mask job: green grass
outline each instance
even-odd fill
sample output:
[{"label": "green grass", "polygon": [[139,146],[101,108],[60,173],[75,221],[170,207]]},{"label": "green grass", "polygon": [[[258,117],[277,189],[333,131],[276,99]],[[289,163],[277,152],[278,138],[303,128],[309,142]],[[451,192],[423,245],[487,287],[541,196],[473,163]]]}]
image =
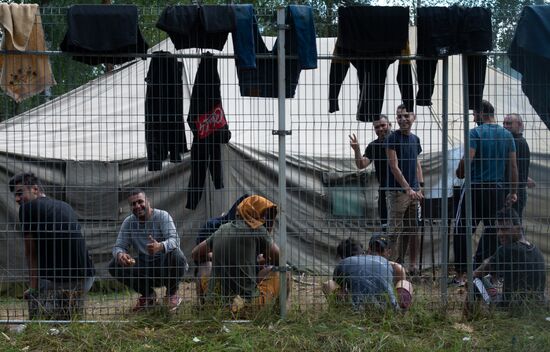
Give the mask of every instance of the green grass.
[{"label": "green grass", "polygon": [[[550,347],[550,321],[545,320],[550,314],[547,309],[525,310],[520,313],[480,311],[470,315],[468,321],[456,311],[447,314],[435,307],[419,302],[408,314],[390,312],[370,311],[359,314],[339,305],[305,311],[289,310],[286,321],[279,321],[274,311],[270,309],[247,314],[251,322],[238,324],[222,321],[226,316],[222,309],[213,310],[210,318],[202,321],[184,321],[194,317],[193,307],[184,309],[175,316],[160,310],[134,316],[130,323],[92,324],[74,323],[67,325],[30,323],[22,333],[17,333],[4,326],[0,338],[0,351],[186,351],[420,351],[484,351],[547,351]],[[57,329],[59,334],[51,334],[50,329]],[[211,312],[201,311],[201,316]]]}]

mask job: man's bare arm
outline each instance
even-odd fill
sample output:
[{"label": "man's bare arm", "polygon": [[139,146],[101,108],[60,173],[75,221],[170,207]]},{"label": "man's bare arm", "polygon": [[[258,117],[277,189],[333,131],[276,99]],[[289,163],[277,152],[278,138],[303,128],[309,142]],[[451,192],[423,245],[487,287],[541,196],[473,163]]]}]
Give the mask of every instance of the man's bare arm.
[{"label": "man's bare arm", "polygon": [[365,157],[361,154],[359,143],[355,134],[351,134],[353,135],[349,135],[350,141],[350,145],[352,148],[354,152],[355,163],[358,169],[363,169],[369,166],[371,162],[372,161]]},{"label": "man's bare arm", "polygon": [[192,253],[192,259],[200,263],[207,261],[209,258],[209,254],[211,251],[206,240],[203,241],[193,248]]}]

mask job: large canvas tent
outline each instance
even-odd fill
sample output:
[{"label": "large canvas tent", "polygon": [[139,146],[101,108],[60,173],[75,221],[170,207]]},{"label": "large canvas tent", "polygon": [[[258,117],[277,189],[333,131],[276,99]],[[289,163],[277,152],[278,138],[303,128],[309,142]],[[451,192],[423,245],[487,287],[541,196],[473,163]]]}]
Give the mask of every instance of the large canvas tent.
[{"label": "large canvas tent", "polygon": [[[195,242],[196,231],[205,220],[224,211],[243,193],[260,193],[278,202],[278,137],[271,133],[278,128],[276,99],[240,97],[234,59],[219,60],[223,103],[232,133],[231,142],[223,148],[225,189],[215,190],[207,178],[203,197],[197,209],[192,211],[185,208],[190,168],[189,153],[180,164],[166,162],[161,172],[147,172],[144,120],[145,79],[150,59],[137,61],[108,73],[66,94],[0,124],[0,220],[4,245],[0,257],[2,281],[19,280],[25,277],[22,239],[17,230],[17,207],[7,187],[8,178],[21,171],[32,171],[45,181],[49,195],[68,201],[79,214],[87,241],[97,266],[103,270],[111,257],[111,249],[122,221],[129,212],[123,190],[132,187],[146,188],[155,207],[169,211],[175,219],[184,251],[188,257]],[[334,215],[335,202],[343,200],[350,212],[357,205],[365,206],[366,218],[376,219],[376,182],[371,168],[361,172],[356,171],[347,135],[356,132],[363,146],[374,137],[372,125],[355,121],[356,101],[359,95],[355,69],[349,71],[340,96],[341,111],[328,115],[328,81],[330,61],[321,59],[316,70],[302,71],[296,97],[286,101],[287,127],[293,134],[287,137],[287,184],[288,262],[297,269],[328,273],[335,260],[334,248],[341,239],[353,235],[365,241],[373,227],[363,219]],[[546,233],[548,206],[547,176],[549,172],[547,138],[549,133],[539,122],[521,91],[520,82],[488,66],[485,95],[495,106],[500,117],[506,112],[518,112],[529,120],[526,136],[532,151],[532,177],[539,181],[539,191],[530,193],[526,216],[535,241],[547,255],[550,251],[549,243],[540,236]],[[449,170],[442,170],[441,63],[438,69],[433,107],[417,107],[417,120],[414,130],[423,143],[422,159],[429,197],[440,197],[442,171],[450,175],[449,186],[453,184],[452,171],[459,158],[463,131],[462,94],[460,58],[452,57],[449,62],[449,138],[446,142],[450,151]],[[397,62],[388,71],[384,111],[393,122],[394,110],[401,100],[396,81]],[[184,58],[184,112],[188,110],[189,98],[199,58]],[[331,187],[329,179],[345,180],[359,178],[361,174],[366,174],[368,185],[354,190]],[[319,55],[327,57],[333,51],[335,38],[317,38]],[[151,50],[176,51],[167,39]],[[223,53],[231,54],[233,46],[229,40]],[[196,49],[176,52],[197,55]],[[436,235],[435,253],[439,253],[439,242]],[[273,43],[275,38],[266,38],[266,42]],[[415,38],[411,32],[411,48]],[[193,140],[188,130],[188,142]]]}]

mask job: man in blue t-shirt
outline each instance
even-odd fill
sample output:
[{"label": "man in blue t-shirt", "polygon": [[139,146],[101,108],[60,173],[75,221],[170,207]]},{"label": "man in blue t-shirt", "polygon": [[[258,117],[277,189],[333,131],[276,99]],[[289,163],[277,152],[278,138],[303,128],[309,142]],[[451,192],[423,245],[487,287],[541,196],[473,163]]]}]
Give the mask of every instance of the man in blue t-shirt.
[{"label": "man in blue t-shirt", "polygon": [[373,234],[369,242],[369,249],[366,255],[362,245],[356,240],[349,238],[341,241],[337,248],[338,257],[342,259],[334,269],[333,279],[323,283],[323,291],[326,295],[335,294],[338,299],[350,301],[355,309],[361,309],[368,305],[383,308],[389,307],[407,309],[412,301],[412,284],[406,280],[406,274],[404,268],[399,264],[388,260],[390,253],[390,242],[387,236],[382,234]]},{"label": "man in blue t-shirt", "polygon": [[417,249],[418,239],[417,226],[418,202],[424,198],[422,193],[423,181],[422,169],[418,157],[422,151],[420,140],[411,130],[415,120],[415,114],[407,111],[403,104],[397,107],[397,121],[399,129],[391,133],[386,139],[386,151],[390,169],[388,176],[388,187],[387,198],[389,206],[389,233],[395,236],[392,241],[397,241],[398,253],[397,262],[403,263],[408,247],[410,247],[409,257],[410,261],[409,271],[412,275],[416,275]]},{"label": "man in blue t-shirt", "polygon": [[[497,211],[506,205],[511,205],[517,201],[517,194],[518,172],[516,160],[516,148],[512,134],[502,127],[498,125],[494,113],[494,107],[487,101],[483,100],[481,108],[481,118],[483,123],[470,131],[470,145],[469,154],[471,162],[471,172],[472,226],[476,226],[482,220],[485,230],[479,242],[474,258],[474,263],[477,267],[487,258],[493,255],[498,245],[495,226],[495,218]],[[459,276],[466,274],[466,242],[465,201],[461,201],[461,216],[457,225],[457,233],[454,239],[455,261],[455,270]],[[460,162],[456,172],[458,178],[464,178],[464,157]],[[510,182],[509,187],[505,187],[505,182],[508,178]],[[505,194],[509,188],[509,195]],[[508,169],[509,175],[505,175]]]}]

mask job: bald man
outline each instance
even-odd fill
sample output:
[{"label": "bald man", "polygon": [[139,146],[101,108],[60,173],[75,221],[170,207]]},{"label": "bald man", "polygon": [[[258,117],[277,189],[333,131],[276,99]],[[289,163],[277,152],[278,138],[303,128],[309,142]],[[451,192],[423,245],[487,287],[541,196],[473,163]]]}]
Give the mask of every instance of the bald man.
[{"label": "bald man", "polygon": [[524,126],[521,115],[516,113],[512,113],[505,116],[503,124],[503,127],[512,133],[515,142],[516,150],[516,156],[518,171],[518,184],[517,195],[518,197],[517,202],[513,204],[513,207],[516,211],[521,219],[524,208],[526,204],[527,196],[526,187],[533,188],[537,184],[529,177],[530,157],[530,151],[529,146],[526,140],[523,136]]}]

